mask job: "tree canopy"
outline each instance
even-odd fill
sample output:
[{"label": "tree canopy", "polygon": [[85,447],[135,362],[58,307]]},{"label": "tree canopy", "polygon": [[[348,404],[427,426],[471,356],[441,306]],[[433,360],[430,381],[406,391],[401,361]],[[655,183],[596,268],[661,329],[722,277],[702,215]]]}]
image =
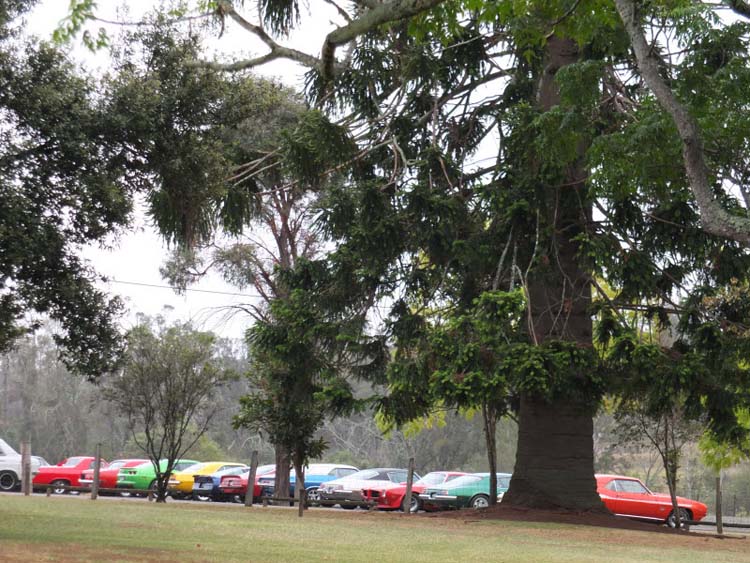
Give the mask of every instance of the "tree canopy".
[{"label": "tree canopy", "polygon": [[[515,2],[400,0],[382,3],[359,2],[334,9],[343,23],[325,37],[320,57],[283,47],[283,36],[300,21],[299,4],[293,0],[260,2],[258,24],[241,15],[241,4],[222,1],[205,4],[221,25],[230,21],[264,41],[268,54],[226,63],[197,59],[184,67],[185,76],[201,71],[242,71],[283,57],[308,66],[306,96],[313,107],[265,159],[249,159],[239,169],[246,181],[276,168],[289,178],[275,190],[308,189],[317,194],[321,231],[331,243],[331,251],[306,270],[319,276],[317,297],[331,315],[347,315],[377,306],[389,309],[378,331],[398,349],[387,373],[391,393],[381,401],[383,413],[398,420],[421,416],[434,405],[436,383],[448,381],[442,401],[481,358],[482,332],[466,334],[443,370],[428,351],[429,337],[475,315],[474,305],[519,290],[524,310],[507,349],[488,348],[490,360],[507,370],[509,404],[519,419],[518,457],[506,503],[602,510],[593,481],[592,416],[605,394],[657,393],[676,386],[686,401],[685,416],[704,419],[709,431],[722,439],[739,440],[744,432],[736,416],[749,403],[748,366],[737,356],[737,341],[723,329],[723,319],[706,306],[736,280],[746,284],[748,272],[747,121],[748,25],[742,3],[704,4],[681,1],[634,6],[629,2]],[[667,329],[676,332],[672,344],[654,343],[654,336]],[[720,15],[725,6],[739,15],[731,22]]]}]

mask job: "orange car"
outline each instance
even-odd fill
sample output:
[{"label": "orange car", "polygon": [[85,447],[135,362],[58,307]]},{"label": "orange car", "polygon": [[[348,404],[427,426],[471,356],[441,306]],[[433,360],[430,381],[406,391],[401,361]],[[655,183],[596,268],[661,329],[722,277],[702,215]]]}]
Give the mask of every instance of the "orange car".
[{"label": "orange car", "polygon": [[[605,505],[613,514],[631,518],[664,523],[671,527],[676,527],[676,520],[670,495],[651,492],[638,478],[616,475],[596,475],[597,491]],[[678,507],[681,521],[699,521],[707,515],[707,506],[700,502],[677,496]]]}]

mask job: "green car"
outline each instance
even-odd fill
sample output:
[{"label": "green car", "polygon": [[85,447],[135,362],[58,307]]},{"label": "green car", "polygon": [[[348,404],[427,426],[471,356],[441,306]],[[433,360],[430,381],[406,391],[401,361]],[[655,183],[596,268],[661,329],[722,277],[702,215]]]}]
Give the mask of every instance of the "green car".
[{"label": "green car", "polygon": [[[156,475],[152,462],[147,462],[131,468],[123,468],[119,470],[117,478],[117,488],[129,489],[146,490],[155,487]],[[174,466],[173,471],[180,471],[192,465],[199,463],[198,461],[181,459],[176,461]],[[163,459],[159,461],[159,467],[161,472],[165,471],[169,460]]]},{"label": "green car", "polygon": [[[477,473],[462,476],[440,485],[427,488],[419,496],[425,510],[437,510],[451,508],[457,509],[470,507],[475,509],[489,507],[490,481],[490,473]],[[499,501],[508,489],[511,475],[506,473],[497,473],[497,489],[495,493]]]}]

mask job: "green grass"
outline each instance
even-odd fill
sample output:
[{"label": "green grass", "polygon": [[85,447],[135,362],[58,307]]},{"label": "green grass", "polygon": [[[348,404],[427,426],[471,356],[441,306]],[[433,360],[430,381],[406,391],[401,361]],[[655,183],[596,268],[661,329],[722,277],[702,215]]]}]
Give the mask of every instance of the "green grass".
[{"label": "green grass", "polygon": [[569,562],[630,561],[750,562],[750,544],[746,540],[663,534],[567,525],[494,521],[472,521],[470,512],[463,518],[408,517],[398,514],[311,510],[300,520],[294,510],[214,504],[201,505],[172,502],[162,505],[136,501],[102,500],[94,502],[81,498],[56,498],[1,495],[0,500],[0,561],[75,561],[331,561],[362,562],[387,561],[488,561]]}]

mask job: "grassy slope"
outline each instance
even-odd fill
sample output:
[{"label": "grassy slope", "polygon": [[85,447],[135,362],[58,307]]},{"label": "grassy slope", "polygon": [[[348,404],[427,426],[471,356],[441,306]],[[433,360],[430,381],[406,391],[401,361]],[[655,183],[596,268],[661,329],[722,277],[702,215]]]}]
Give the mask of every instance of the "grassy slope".
[{"label": "grassy slope", "polygon": [[234,505],[191,505],[172,502],[162,505],[133,501],[104,500],[94,502],[81,498],[24,497],[4,495],[0,498],[0,561],[25,561],[133,560],[146,561],[367,561],[530,561],[631,561],[750,562],[750,546],[746,540],[723,540],[566,525],[505,522],[479,522],[417,516],[408,518],[395,514],[310,510],[301,521],[292,510],[254,508],[247,509]]}]

